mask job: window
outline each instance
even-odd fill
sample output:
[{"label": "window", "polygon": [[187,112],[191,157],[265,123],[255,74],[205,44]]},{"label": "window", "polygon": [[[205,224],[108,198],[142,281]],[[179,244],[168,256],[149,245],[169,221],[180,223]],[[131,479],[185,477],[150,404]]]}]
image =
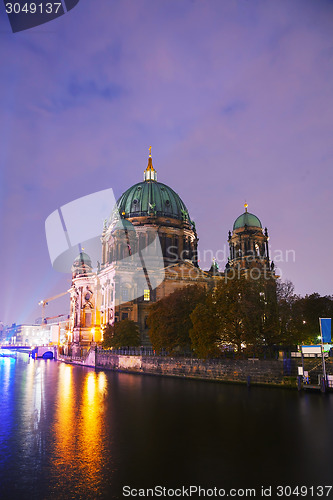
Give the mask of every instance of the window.
[{"label": "window", "polygon": [[91,327],[92,320],[92,316],[90,312],[86,312],[85,315],[85,327]]},{"label": "window", "polygon": [[150,291],[149,289],[145,289],[144,292],[144,301],[150,301]]},{"label": "window", "polygon": [[122,291],[122,299],[124,300],[128,300],[128,295],[129,297],[128,290],[127,288],[123,288]]},{"label": "window", "polygon": [[131,208],[131,212],[136,212],[140,211],[140,204],[138,200],[139,199],[134,199],[132,202]]},{"label": "window", "polygon": [[128,319],[128,313],[122,313],[122,320],[124,320]]},{"label": "window", "polygon": [[174,248],[172,244],[172,238],[168,237],[165,238],[166,251],[166,255],[164,255],[168,258],[170,258],[174,257],[174,251],[173,253]]}]

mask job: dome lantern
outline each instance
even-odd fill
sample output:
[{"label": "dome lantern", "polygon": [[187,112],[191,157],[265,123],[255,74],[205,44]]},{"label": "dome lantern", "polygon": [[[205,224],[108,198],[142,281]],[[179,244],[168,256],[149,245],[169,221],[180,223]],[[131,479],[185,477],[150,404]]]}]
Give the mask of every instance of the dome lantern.
[{"label": "dome lantern", "polygon": [[157,173],[153,166],[152,161],[151,150],[151,146],[149,147],[149,151],[148,164],[146,169],[144,172],[144,181],[157,181]]}]

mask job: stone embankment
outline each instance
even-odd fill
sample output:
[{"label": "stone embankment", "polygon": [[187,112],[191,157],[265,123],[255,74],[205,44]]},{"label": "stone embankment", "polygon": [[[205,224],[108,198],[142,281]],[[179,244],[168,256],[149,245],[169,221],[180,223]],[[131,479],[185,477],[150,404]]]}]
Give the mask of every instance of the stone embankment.
[{"label": "stone embankment", "polygon": [[[108,370],[131,373],[157,375],[196,379],[253,384],[261,384],[296,388],[296,380],[298,367],[302,363],[300,359],[287,358],[272,360],[251,359],[245,360],[231,359],[203,360],[191,358],[174,358],[166,356],[126,355],[115,354],[111,351],[99,349],[90,349],[86,355],[80,358],[75,358],[59,355],[59,359],[68,363]],[[313,375],[318,371],[322,370],[320,358],[306,358],[304,362],[304,369]],[[326,361],[326,368],[327,374],[333,375],[333,359],[329,357]]]}]

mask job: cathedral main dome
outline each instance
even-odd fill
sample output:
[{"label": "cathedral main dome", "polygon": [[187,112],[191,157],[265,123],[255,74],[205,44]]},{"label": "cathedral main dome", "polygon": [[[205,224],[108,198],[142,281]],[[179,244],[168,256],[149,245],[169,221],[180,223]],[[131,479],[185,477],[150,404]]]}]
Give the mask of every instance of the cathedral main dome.
[{"label": "cathedral main dome", "polygon": [[[198,239],[196,232],[195,223],[191,219],[186,206],[178,194],[167,185],[157,181],[157,174],[152,164],[151,149],[150,150],[147,167],[144,172],[144,180],[135,184],[127,189],[119,198],[109,220],[105,220],[102,238],[103,249],[102,254],[102,267],[119,260],[121,248],[125,251],[129,250],[135,252],[138,248],[141,252],[148,247],[153,250],[155,240],[159,239],[160,247],[163,257],[165,266],[173,265],[186,261],[191,261],[194,266],[198,267],[197,250]],[[125,236],[125,247],[121,246],[121,236]]]},{"label": "cathedral main dome", "polygon": [[162,183],[155,181],[144,181],[136,184],[131,187],[124,192],[117,202],[118,209],[121,216],[127,218],[152,215],[168,217],[183,220],[188,217],[188,212],[184,203],[176,192],[168,186]]},{"label": "cathedral main dome", "polygon": [[153,215],[159,217],[166,217],[183,221],[190,222],[190,218],[186,206],[178,194],[168,186],[157,181],[156,172],[152,165],[152,159],[149,155],[148,166],[144,173],[144,181],[136,184],[127,189],[117,201],[117,206],[121,217],[126,218],[141,217]]}]

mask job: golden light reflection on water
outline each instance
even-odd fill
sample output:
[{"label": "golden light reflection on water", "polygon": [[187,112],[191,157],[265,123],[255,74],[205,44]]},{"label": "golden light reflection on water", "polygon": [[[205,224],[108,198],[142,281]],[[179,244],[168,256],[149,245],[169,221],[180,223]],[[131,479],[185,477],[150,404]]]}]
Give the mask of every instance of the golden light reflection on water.
[{"label": "golden light reflection on water", "polygon": [[56,444],[51,463],[57,485],[66,483],[66,475],[70,480],[74,479],[77,486],[77,493],[92,494],[100,485],[104,454],[104,400],[107,394],[107,378],[104,372],[97,373],[93,371],[87,371],[84,375],[84,380],[76,384],[73,375],[73,367],[61,363],[59,370],[59,381],[57,395],[57,408],[54,429]]},{"label": "golden light reflection on water", "polygon": [[73,393],[72,372],[73,368],[62,363],[59,368],[59,377],[57,397],[56,428],[56,445],[59,456],[60,463],[66,462],[69,458],[69,451],[71,448],[71,436],[72,438],[71,430],[75,424]]}]

